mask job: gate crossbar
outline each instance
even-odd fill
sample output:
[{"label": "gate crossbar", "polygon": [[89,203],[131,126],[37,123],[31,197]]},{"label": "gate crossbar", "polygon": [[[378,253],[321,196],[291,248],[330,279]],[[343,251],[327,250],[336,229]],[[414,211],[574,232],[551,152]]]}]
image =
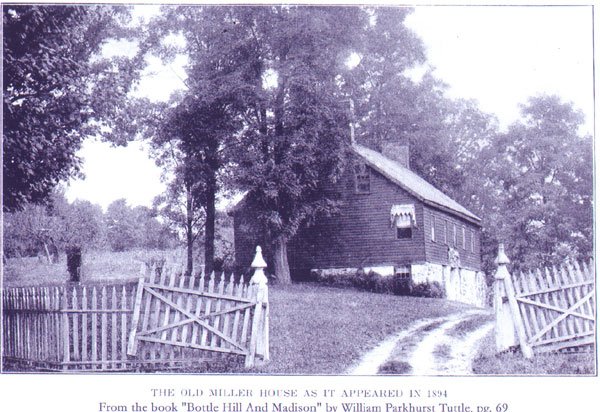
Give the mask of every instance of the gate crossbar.
[{"label": "gate crossbar", "polygon": [[[569,311],[575,307],[572,307],[568,310],[557,306],[551,305],[536,301],[528,299],[522,298],[517,297],[516,300],[522,303],[543,308],[564,314],[565,313],[570,312],[566,315],[571,315],[577,317],[587,320],[594,321],[595,319],[594,317],[584,313],[578,312],[574,312],[572,313]],[[590,299],[583,298],[581,299],[586,301]]]},{"label": "gate crossbar", "polygon": [[[196,316],[192,313],[178,306],[169,299],[165,297],[159,293],[155,292],[151,287],[144,285],[144,290],[163,302],[172,308],[188,317],[189,319],[189,323],[193,322],[197,323],[204,328],[218,336],[222,339],[234,346],[243,351],[245,349],[239,343],[233,340],[205,322],[200,318]],[[145,331],[138,334],[138,338],[146,336],[150,331]],[[130,354],[135,356],[135,352]]]},{"label": "gate crossbar", "polygon": [[574,311],[584,304],[593,297],[595,292],[592,291],[587,294],[578,302],[563,312],[563,314],[554,319],[554,320],[539,331],[535,335],[528,340],[532,342],[539,339],[546,333],[550,330],[560,322],[565,319],[570,315],[575,315],[579,313]]}]

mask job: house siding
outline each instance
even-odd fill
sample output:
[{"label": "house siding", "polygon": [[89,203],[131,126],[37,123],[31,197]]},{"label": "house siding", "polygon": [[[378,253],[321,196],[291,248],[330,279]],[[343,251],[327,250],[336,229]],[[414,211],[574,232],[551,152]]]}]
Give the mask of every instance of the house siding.
[{"label": "house siding", "polygon": [[[448,247],[453,247],[459,252],[461,267],[476,270],[481,270],[480,235],[480,230],[478,226],[466,220],[460,219],[446,212],[435,209],[427,205],[424,205],[425,244],[426,260],[429,262],[445,265],[449,264],[448,253]],[[435,223],[435,241],[432,240],[431,227]],[[464,247],[462,240],[463,228],[465,235]],[[456,242],[454,242],[454,227],[456,227]],[[470,245],[473,240],[473,249]]]},{"label": "house siding", "polygon": [[[370,194],[356,194],[354,188],[354,180],[351,172],[346,173],[338,187],[343,203],[338,214],[318,220],[314,226],[303,230],[294,238],[289,247],[290,265],[293,271],[304,274],[309,270],[315,268],[331,268],[364,267],[383,265],[403,265],[426,261],[424,223],[424,206],[419,200],[392,182],[370,167]],[[416,226],[413,230],[411,239],[396,239],[396,229],[391,224],[390,217],[391,207],[396,204],[415,204]]]}]

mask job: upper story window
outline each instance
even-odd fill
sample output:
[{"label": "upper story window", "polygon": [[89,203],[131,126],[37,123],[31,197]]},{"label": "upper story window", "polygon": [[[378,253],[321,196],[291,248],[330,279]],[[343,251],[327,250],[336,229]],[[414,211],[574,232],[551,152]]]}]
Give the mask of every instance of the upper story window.
[{"label": "upper story window", "polygon": [[370,194],[370,172],[368,167],[365,163],[357,162],[354,165],[355,190],[355,193],[362,194]]},{"label": "upper story window", "polygon": [[462,237],[461,241],[462,245],[462,249],[466,250],[466,230],[464,226],[461,227]]},{"label": "upper story window", "polygon": [[434,216],[432,217],[431,232],[431,238],[432,242],[436,242],[436,217]]}]

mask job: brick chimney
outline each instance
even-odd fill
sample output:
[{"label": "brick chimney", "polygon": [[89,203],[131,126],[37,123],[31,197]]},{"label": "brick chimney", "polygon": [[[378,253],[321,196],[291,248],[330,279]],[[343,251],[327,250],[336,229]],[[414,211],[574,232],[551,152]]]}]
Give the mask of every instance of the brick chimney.
[{"label": "brick chimney", "polygon": [[387,142],[382,144],[382,154],[390,159],[395,161],[404,167],[410,170],[410,161],[409,163],[410,156],[410,152],[408,144],[394,143]]}]

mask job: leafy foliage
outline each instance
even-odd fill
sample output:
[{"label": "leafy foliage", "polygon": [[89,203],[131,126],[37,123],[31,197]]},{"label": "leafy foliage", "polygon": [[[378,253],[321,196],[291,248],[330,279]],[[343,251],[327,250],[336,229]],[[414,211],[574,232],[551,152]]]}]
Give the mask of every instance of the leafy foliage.
[{"label": "leafy foliage", "polygon": [[414,283],[411,279],[404,278],[400,275],[384,276],[374,271],[365,271],[360,269],[355,273],[351,273],[344,275],[331,275],[318,272],[316,275],[316,281],[329,285],[341,287],[353,287],[359,290],[378,293],[431,298],[441,298],[445,297],[445,289],[437,282]]},{"label": "leafy foliage", "polygon": [[108,59],[102,57],[102,49],[108,39],[126,36],[128,32],[123,28],[128,16],[128,7],[99,6],[3,5],[4,87],[3,91],[4,181],[4,211],[20,209],[27,202],[39,202],[47,198],[58,182],[79,174],[80,160],[75,154],[86,136],[98,134],[119,141],[112,132],[131,126],[123,103],[130,88],[136,78],[134,59],[119,57]]},{"label": "leafy foliage", "polygon": [[132,208],[128,206],[125,199],[119,199],[109,204],[105,217],[108,242],[112,250],[117,252],[130,250],[136,248],[159,249],[165,249],[173,246],[177,241],[175,233],[166,225],[159,222],[156,218],[155,212],[143,206]]},{"label": "leafy foliage", "polygon": [[[170,213],[169,219],[180,224],[185,230],[188,252],[188,271],[192,270],[193,243],[200,234],[204,234],[204,260],[207,272],[212,270],[215,250],[216,195],[222,187],[223,168],[227,161],[224,156],[224,147],[231,135],[239,130],[240,124],[233,109],[238,101],[234,79],[230,79],[230,73],[237,61],[222,59],[218,56],[227,45],[228,35],[221,30],[221,25],[226,16],[225,9],[181,6],[177,7],[163,7],[164,14],[156,18],[151,25],[148,41],[155,44],[157,52],[167,59],[179,52],[187,55],[190,63],[187,69],[186,90],[178,96],[172,105],[164,110],[163,121],[154,130],[152,141],[158,162],[162,165],[170,165],[171,179],[167,196],[156,200],[163,205],[162,211],[168,212],[177,210],[176,204],[181,198],[184,213]],[[185,40],[180,50],[161,41],[170,35],[179,35]]]},{"label": "leafy foliage", "polygon": [[285,247],[288,239],[295,234],[299,227],[319,214],[332,212],[336,206],[335,199],[322,188],[337,179],[341,172],[344,156],[344,144],[347,139],[347,104],[340,92],[336,77],[351,49],[357,28],[363,21],[362,10],[355,8],[270,7],[266,8],[235,8],[229,13],[227,29],[234,37],[230,47],[223,50],[222,59],[228,58],[227,52],[239,56],[234,79],[244,103],[241,113],[245,126],[236,137],[231,154],[237,165],[236,172],[238,186],[248,192],[245,201],[248,208],[255,211],[257,222],[275,245],[275,272],[280,281],[289,282],[289,272]]},{"label": "leafy foliage", "polygon": [[100,206],[87,201],[77,200],[70,204],[61,191],[54,191],[47,205],[28,204],[20,211],[4,213],[4,253],[7,257],[22,256],[34,256],[47,251],[56,256],[61,252],[72,246],[82,247],[84,251],[110,249],[116,251],[124,251],[136,248],[163,249],[173,247],[177,242],[176,234],[164,224],[157,220],[155,214],[148,208],[141,206],[130,208],[123,199],[117,200],[110,205],[105,214]]},{"label": "leafy foliage", "polygon": [[[567,259],[586,259],[591,257],[593,241],[592,208],[593,191],[592,145],[590,136],[580,136],[579,129],[583,121],[582,115],[570,104],[562,102],[557,96],[541,96],[530,99],[522,108],[522,120],[511,125],[506,133],[499,134],[481,153],[478,159],[480,169],[472,175],[473,183],[478,185],[482,213],[485,218],[485,228],[490,237],[504,242],[515,269],[528,268],[558,264]],[[485,260],[491,260],[492,256],[487,255]]]}]

